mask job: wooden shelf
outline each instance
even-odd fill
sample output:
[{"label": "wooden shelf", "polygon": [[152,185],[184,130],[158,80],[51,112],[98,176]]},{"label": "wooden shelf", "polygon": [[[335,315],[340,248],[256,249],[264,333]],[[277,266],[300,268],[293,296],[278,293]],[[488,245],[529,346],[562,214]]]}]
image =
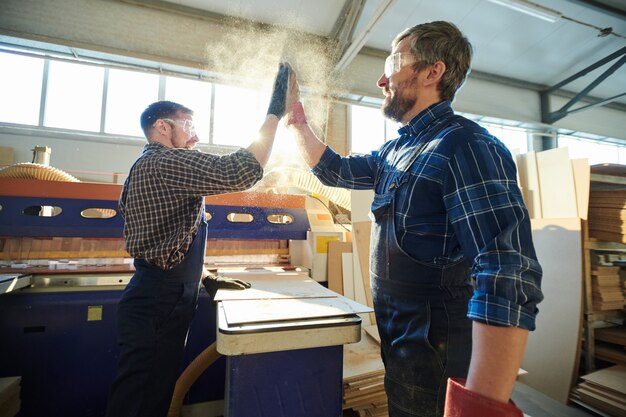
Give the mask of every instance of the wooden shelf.
[{"label": "wooden shelf", "polygon": [[626,244],[615,242],[610,242],[591,240],[587,240],[585,243],[585,249],[601,251],[618,251],[622,252],[622,251],[626,252]]}]

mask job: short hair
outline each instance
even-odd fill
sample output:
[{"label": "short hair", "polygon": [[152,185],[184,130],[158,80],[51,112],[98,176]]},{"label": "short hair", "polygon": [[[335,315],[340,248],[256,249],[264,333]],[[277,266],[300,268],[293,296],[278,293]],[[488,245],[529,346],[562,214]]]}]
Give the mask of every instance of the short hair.
[{"label": "short hair", "polygon": [[435,21],[428,23],[421,24],[406,29],[395,38],[392,44],[394,47],[405,38],[411,37],[411,51],[418,58],[418,62],[414,64],[414,68],[418,70],[441,60],[446,65],[446,69],[438,86],[442,99],[453,101],[456,93],[461,87],[470,71],[473,49],[469,41],[454,24],[443,21]]},{"label": "short hair", "polygon": [[193,111],[190,109],[180,104],[170,101],[162,100],[150,104],[142,113],[140,117],[140,125],[147,139],[151,129],[155,122],[159,119],[176,117],[177,113],[181,112],[186,114],[193,115]]}]

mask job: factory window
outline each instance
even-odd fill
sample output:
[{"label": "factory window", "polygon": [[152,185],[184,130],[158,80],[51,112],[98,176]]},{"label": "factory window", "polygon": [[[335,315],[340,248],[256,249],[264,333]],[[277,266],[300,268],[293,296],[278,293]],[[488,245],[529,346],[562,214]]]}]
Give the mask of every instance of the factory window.
[{"label": "factory window", "polygon": [[182,78],[167,76],[165,86],[165,100],[173,101],[184,105],[194,111],[194,123],[199,140],[203,143],[209,143],[211,134],[211,106],[212,84],[207,82]]},{"label": "factory window", "polygon": [[104,68],[57,61],[51,61],[49,65],[44,122],[44,126],[96,132],[100,131],[100,126],[104,73]]},{"label": "factory window", "polygon": [[351,140],[350,149],[351,153],[367,154],[374,150],[376,150],[387,140],[392,139],[398,136],[397,131],[399,125],[391,121],[385,119],[379,108],[370,107],[355,105],[350,106],[351,112]]},{"label": "factory window", "polygon": [[106,105],[105,133],[144,137],[139,122],[139,117],[148,104],[158,100],[159,88],[159,75],[123,70],[109,69]]},{"label": "factory window", "polygon": [[528,152],[528,134],[525,129],[491,124],[485,124],[477,122],[489,131],[493,135],[497,137],[501,142],[505,144],[510,151],[514,153],[521,154]]},{"label": "factory window", "polygon": [[626,147],[607,143],[600,143],[596,141],[582,139],[563,135],[558,135],[558,147],[567,147],[570,158],[573,159],[587,158],[590,165],[605,163],[626,164]]},{"label": "factory window", "polygon": [[[261,107],[261,97],[258,91],[251,89],[215,84],[215,102],[213,126],[213,143],[234,146],[247,147],[257,136],[259,127],[263,121],[265,116],[264,108]],[[264,102],[266,106],[269,99],[265,98]]]},{"label": "factory window", "polygon": [[[351,153],[356,153],[365,154],[377,149],[386,141],[393,139],[398,137],[399,124],[384,118],[379,108],[368,107],[356,105],[351,106]],[[528,135],[525,129],[493,124],[478,123],[499,139],[512,151],[519,153],[526,153],[528,150]]]},{"label": "factory window", "polygon": [[38,125],[39,116],[43,77],[44,63],[43,59],[24,56],[8,53],[0,53],[0,90],[5,99],[0,100],[0,122],[31,125]]}]

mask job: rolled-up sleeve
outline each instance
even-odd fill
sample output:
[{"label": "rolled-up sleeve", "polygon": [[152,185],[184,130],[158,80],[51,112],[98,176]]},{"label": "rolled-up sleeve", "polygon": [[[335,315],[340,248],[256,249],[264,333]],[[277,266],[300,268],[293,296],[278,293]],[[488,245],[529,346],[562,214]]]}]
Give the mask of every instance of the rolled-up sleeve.
[{"label": "rolled-up sleeve", "polygon": [[459,147],[448,163],[448,173],[443,185],[444,201],[452,227],[468,259],[473,260],[472,276],[475,281],[475,293],[469,304],[468,317],[485,324],[501,326],[514,326],[530,330],[535,330],[535,319],[538,312],[537,304],[544,298],[540,288],[542,271],[537,259],[533,243],[529,216],[516,180],[516,170],[512,157],[504,146],[493,141],[471,140]]}]

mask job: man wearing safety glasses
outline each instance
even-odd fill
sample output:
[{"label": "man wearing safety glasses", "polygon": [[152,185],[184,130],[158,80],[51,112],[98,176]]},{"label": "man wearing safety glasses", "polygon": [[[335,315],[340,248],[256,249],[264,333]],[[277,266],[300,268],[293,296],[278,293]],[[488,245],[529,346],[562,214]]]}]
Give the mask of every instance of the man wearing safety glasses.
[{"label": "man wearing safety glasses", "polygon": [[200,279],[212,299],[218,288],[242,289],[250,285],[242,281],[212,275],[203,268],[206,242],[206,222],[204,208],[204,196],[245,190],[261,179],[272,148],[279,120],[285,113],[288,98],[289,66],[280,64],[266,118],[259,131],[257,139],[248,147],[227,155],[215,155],[192,150],[198,141],[193,122],[193,111],[180,104],[168,101],[161,101],[150,104],[141,115],[140,122],[148,142],[142,154],[131,168],[121,194],[119,205],[125,221],[124,235],[128,252],[134,259],[135,272],[118,304],[117,329],[120,352],[117,375],[112,387],[107,412],[108,417],[142,416],[163,417],[167,415],[184,352],[186,336],[195,312]]},{"label": "man wearing safety glasses", "polygon": [[302,105],[296,102],[285,120],[295,135],[305,160],[325,185],[359,189],[373,189],[370,280],[385,369],[385,383],[390,417],[427,416],[467,417],[522,416],[522,412],[509,399],[524,352],[529,331],[534,329],[538,303],[544,298],[540,289],[542,272],[534,250],[528,213],[516,180],[516,169],[511,154],[501,142],[474,122],[453,113],[451,103],[469,72],[472,50],[470,43],[454,25],[440,21],[418,25],[400,33],[394,41],[378,84],[385,96],[381,111],[386,117],[401,123],[400,136],[367,155],[340,156],[318,139],[308,125]]}]

